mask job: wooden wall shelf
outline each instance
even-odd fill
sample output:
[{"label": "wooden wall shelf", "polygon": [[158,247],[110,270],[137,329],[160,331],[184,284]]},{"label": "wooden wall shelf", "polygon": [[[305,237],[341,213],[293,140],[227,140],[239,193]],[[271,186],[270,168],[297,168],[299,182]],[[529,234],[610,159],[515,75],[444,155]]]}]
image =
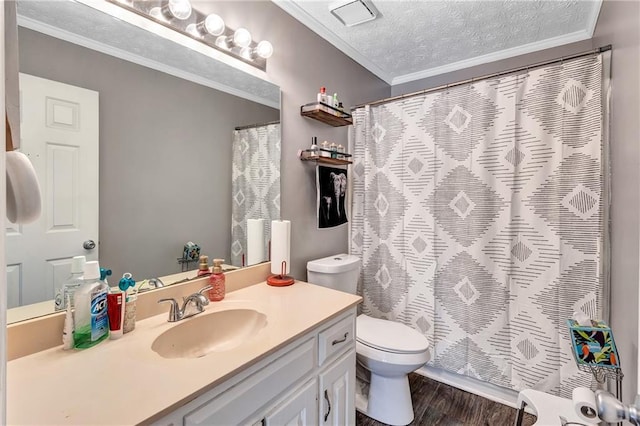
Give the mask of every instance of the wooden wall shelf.
[{"label": "wooden wall shelf", "polygon": [[300,111],[301,115],[310,118],[314,119],[334,127],[346,126],[352,124],[352,116],[348,113],[339,110],[327,104],[316,102],[303,105]]},{"label": "wooden wall shelf", "polygon": [[351,160],[340,158],[334,158],[315,155],[310,155],[310,150],[298,150],[298,156],[301,161],[309,161],[314,162],[319,164],[334,165],[346,165],[353,164]]}]

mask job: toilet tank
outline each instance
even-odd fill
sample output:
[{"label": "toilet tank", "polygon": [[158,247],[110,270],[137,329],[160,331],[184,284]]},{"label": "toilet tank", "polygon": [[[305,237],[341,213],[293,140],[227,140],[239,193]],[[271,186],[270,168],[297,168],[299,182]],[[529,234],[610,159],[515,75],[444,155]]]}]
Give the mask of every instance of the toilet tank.
[{"label": "toilet tank", "polygon": [[307,281],[310,283],[327,287],[352,294],[356,294],[357,285],[360,269],[360,261],[357,256],[345,254],[339,254],[307,262]]}]

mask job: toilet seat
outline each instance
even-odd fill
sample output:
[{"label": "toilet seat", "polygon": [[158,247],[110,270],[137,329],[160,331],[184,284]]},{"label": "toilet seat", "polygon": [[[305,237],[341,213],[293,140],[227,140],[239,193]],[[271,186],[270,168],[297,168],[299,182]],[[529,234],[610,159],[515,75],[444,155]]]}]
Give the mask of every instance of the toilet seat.
[{"label": "toilet seat", "polygon": [[404,324],[392,321],[373,318],[362,314],[357,317],[356,324],[356,340],[361,344],[376,350],[398,354],[418,354],[423,353],[427,350],[429,346],[427,338],[412,328]]}]

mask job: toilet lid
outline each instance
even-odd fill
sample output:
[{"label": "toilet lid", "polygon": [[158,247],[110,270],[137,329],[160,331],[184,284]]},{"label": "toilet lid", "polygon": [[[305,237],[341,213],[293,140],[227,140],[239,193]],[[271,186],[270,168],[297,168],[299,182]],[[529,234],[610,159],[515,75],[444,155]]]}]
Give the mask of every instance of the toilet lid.
[{"label": "toilet lid", "polygon": [[356,322],[356,335],[359,342],[364,344],[384,351],[398,353],[417,353],[424,352],[428,347],[428,341],[426,337],[414,329],[406,325],[397,322],[373,318],[366,315],[358,315]]}]

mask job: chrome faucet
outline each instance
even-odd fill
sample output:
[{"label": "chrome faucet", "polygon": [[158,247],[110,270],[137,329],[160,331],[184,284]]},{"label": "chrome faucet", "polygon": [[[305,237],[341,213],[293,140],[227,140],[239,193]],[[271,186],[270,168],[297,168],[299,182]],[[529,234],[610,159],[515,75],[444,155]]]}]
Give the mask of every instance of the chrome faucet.
[{"label": "chrome faucet", "polygon": [[209,285],[201,289],[196,293],[190,295],[184,298],[182,308],[178,307],[178,302],[172,298],[166,298],[158,300],[158,303],[167,302],[171,303],[169,314],[168,322],[176,322],[181,320],[198,314],[204,311],[204,306],[209,305],[209,298],[203,294],[213,287]]}]

